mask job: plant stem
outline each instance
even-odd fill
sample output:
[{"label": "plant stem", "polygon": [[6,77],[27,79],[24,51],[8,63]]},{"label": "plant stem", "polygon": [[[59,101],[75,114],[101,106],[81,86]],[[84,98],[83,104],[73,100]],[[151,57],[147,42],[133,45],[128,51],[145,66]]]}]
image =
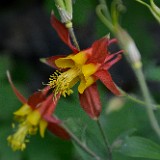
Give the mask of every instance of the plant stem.
[{"label": "plant stem", "polygon": [[112,23],[111,22],[107,17],[106,19],[106,17],[103,13],[104,10],[105,12],[106,6],[103,4],[99,4],[96,8],[96,12],[102,22],[108,27],[110,31],[114,32]]},{"label": "plant stem", "polygon": [[98,118],[97,120],[97,124],[98,126],[104,141],[106,148],[108,152],[109,160],[112,160],[112,151],[107,137],[100,122]]},{"label": "plant stem", "polygon": [[150,96],[149,91],[147,87],[146,81],[145,80],[144,75],[142,71],[142,68],[140,67],[138,68],[136,68],[134,69],[138,79],[141,90],[146,104],[148,116],[149,116],[150,124],[151,122],[152,127],[155,131],[159,137],[160,139],[160,128],[155,116],[152,108],[152,101]]},{"label": "plant stem", "polygon": [[68,30],[72,39],[74,44],[76,48],[80,51],[80,48],[76,37],[74,33],[74,31],[72,27],[68,28]]},{"label": "plant stem", "polygon": [[[123,96],[127,98],[132,101],[142,105],[143,105],[147,104],[143,101],[134,96],[131,95],[127,93],[121,89],[119,87],[120,92],[121,90],[122,96]],[[158,104],[151,104],[153,110],[157,110],[155,109],[160,108],[160,105]]]},{"label": "plant stem", "polygon": [[89,155],[95,159],[96,160],[101,160],[99,156],[96,155],[96,153],[94,153],[91,149],[86,146],[86,144],[81,141],[70,131],[68,127],[67,128],[64,124],[60,125],[68,132],[74,142],[84,151]]},{"label": "plant stem", "polygon": [[104,14],[108,19],[110,21],[111,21],[111,17],[109,11],[107,4],[105,0],[99,0],[99,2],[100,4],[105,6],[105,8],[107,9],[103,10]]}]

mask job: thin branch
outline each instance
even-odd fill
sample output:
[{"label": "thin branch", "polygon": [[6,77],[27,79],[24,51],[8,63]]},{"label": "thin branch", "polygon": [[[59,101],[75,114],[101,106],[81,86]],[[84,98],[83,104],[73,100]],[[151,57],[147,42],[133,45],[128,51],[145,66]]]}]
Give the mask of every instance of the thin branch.
[{"label": "thin branch", "polygon": [[96,160],[101,160],[100,157],[89,148],[88,149],[88,145],[87,147],[86,144],[81,141],[72,133],[68,127],[65,126],[67,125],[62,124],[61,126],[68,132],[74,142],[84,151],[89,155],[95,159]]},{"label": "thin branch", "polygon": [[102,136],[107,150],[108,152],[108,156],[109,160],[112,160],[112,151],[107,137],[100,122],[98,118],[97,121],[96,121]]}]

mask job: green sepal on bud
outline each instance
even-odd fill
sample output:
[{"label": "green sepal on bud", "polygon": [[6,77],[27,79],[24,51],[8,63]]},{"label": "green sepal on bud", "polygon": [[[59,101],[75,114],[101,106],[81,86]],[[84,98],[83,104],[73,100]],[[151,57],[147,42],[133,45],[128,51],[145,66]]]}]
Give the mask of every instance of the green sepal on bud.
[{"label": "green sepal on bud", "polygon": [[73,15],[72,17],[73,14],[72,5],[72,0],[55,0],[55,3],[59,12],[61,18],[61,22],[66,24],[67,26],[72,27],[72,22],[71,22],[72,20]]}]

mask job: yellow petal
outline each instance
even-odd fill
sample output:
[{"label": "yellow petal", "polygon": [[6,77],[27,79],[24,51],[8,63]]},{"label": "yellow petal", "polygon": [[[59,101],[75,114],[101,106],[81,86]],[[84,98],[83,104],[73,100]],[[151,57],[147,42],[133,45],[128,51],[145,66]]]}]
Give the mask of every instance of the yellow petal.
[{"label": "yellow petal", "polygon": [[47,121],[46,121],[43,119],[42,118],[39,125],[40,129],[39,127],[40,131],[41,138],[42,137],[44,137],[44,134],[46,129],[48,125]]},{"label": "yellow petal", "polygon": [[78,88],[79,93],[82,94],[84,91],[86,87],[86,82],[84,77],[81,77],[81,80],[79,85]]},{"label": "yellow petal", "polygon": [[86,78],[85,77],[81,77],[80,85],[78,86],[78,90],[80,94],[82,94],[86,88],[92,85],[95,81],[95,79],[91,76],[90,76]]},{"label": "yellow petal", "polygon": [[69,58],[69,56],[65,58],[60,58],[55,61],[55,63],[57,67],[65,69],[66,68],[72,68],[74,66],[74,62]]},{"label": "yellow petal", "polygon": [[27,122],[28,121],[33,125],[35,126],[38,125],[39,122],[41,118],[41,114],[40,113],[38,110],[35,110],[29,114],[27,118]]},{"label": "yellow petal", "polygon": [[71,57],[71,58],[76,64],[81,65],[85,64],[86,60],[87,62],[88,56],[87,58],[87,53],[82,51],[83,52],[80,52],[77,54]]},{"label": "yellow petal", "polygon": [[93,63],[88,63],[90,64],[83,65],[82,68],[82,72],[85,77],[91,76],[93,74],[97,71],[98,67],[99,66]]},{"label": "yellow petal", "polygon": [[93,84],[95,81],[95,79],[91,76],[87,78],[86,81],[86,88]]},{"label": "yellow petal", "polygon": [[15,112],[14,111],[14,115],[19,116],[24,116],[29,114],[32,110],[32,109],[28,104],[24,104],[20,109]]}]

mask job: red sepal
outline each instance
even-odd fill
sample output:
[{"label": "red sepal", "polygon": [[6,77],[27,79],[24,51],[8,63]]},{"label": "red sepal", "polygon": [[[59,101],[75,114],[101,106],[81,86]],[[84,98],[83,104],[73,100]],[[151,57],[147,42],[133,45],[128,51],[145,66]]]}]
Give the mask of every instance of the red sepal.
[{"label": "red sepal", "polygon": [[17,97],[23,104],[27,103],[27,99],[20,93],[14,85],[11,78],[9,71],[7,71],[7,74],[8,80],[14,92]]},{"label": "red sepal", "polygon": [[105,58],[104,63],[106,63],[115,59],[116,59],[116,56],[119,56],[125,51],[121,50],[115,53],[111,54],[110,54]]},{"label": "red sepal", "polygon": [[43,58],[39,59],[42,60],[40,61],[56,69],[58,69],[58,68],[55,63],[55,59],[56,61],[57,59],[67,57],[64,55],[59,55],[55,56],[52,56],[47,58]]},{"label": "red sepal", "polygon": [[102,70],[97,71],[94,75],[95,77],[96,75],[96,78],[100,79],[103,84],[113,93],[116,95],[120,95],[121,93],[120,92],[113,81],[111,76],[108,71]]},{"label": "red sepal", "polygon": [[46,96],[50,88],[48,85],[47,87],[46,87],[43,89],[39,91],[33,93],[28,99],[27,103],[30,107],[31,106],[32,109],[36,109],[35,108],[40,106],[37,106],[41,104],[39,103],[44,103],[45,102]]},{"label": "red sepal", "polygon": [[108,45],[115,43],[117,43],[117,39],[115,38],[111,39],[110,38]]},{"label": "red sepal", "polygon": [[107,48],[108,44],[109,39],[108,41],[107,37],[104,37],[94,42],[91,47],[92,49],[92,55],[88,61],[86,62],[88,63],[92,62],[93,63],[103,63],[105,59],[108,54]]},{"label": "red sepal", "polygon": [[35,109],[39,103],[43,102],[45,99],[44,95],[40,92],[42,91],[36,91],[38,92],[34,92],[28,99],[28,100],[27,104],[33,108],[31,109]]},{"label": "red sepal", "polygon": [[80,103],[82,107],[89,116],[93,119],[97,119],[99,116],[101,112],[101,104],[99,95],[96,83],[93,84],[84,91],[83,94],[79,94],[80,102]]},{"label": "red sepal", "polygon": [[63,42],[69,46],[71,50],[75,53],[78,53],[79,52],[77,48],[76,47],[72,45],[70,38],[70,36],[68,30],[63,23],[62,23],[55,17],[53,12],[51,12],[51,24],[52,26],[56,31]]},{"label": "red sepal", "polygon": [[112,66],[113,65],[119,61],[122,57],[121,55],[118,55],[116,58],[111,61],[108,62],[102,66],[102,69],[105,70],[109,70],[110,66],[111,68]]},{"label": "red sepal", "polygon": [[55,109],[59,99],[60,99],[60,94],[59,94],[54,98],[53,99],[54,95],[52,94],[46,98],[49,99],[49,102],[46,107],[47,107],[47,110],[45,110],[44,115],[46,118],[48,117],[52,117],[51,116],[53,113]]}]

